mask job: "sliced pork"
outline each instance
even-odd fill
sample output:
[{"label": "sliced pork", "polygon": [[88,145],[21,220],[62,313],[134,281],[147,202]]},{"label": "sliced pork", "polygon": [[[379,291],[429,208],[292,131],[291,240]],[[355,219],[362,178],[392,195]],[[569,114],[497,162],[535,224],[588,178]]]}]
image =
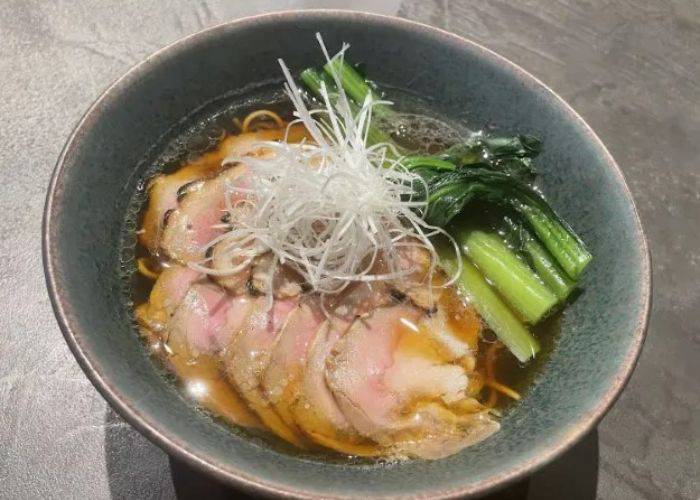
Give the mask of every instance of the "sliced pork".
[{"label": "sliced pork", "polygon": [[352,284],[339,294],[325,297],[323,302],[324,308],[328,311],[336,318],[343,321],[352,321],[356,318],[369,314],[377,308],[393,304],[395,301],[388,286],[383,282],[370,282],[361,282]]},{"label": "sliced pork", "polygon": [[226,346],[235,332],[240,330],[246,323],[254,307],[254,299],[246,296],[231,296],[222,288],[211,283],[192,285],[182,302],[173,315],[170,324],[170,332],[182,332],[193,352],[211,354]]},{"label": "sliced pork", "polygon": [[157,252],[165,223],[174,210],[178,208],[178,193],[182,192],[182,187],[193,186],[206,177],[221,169],[220,165],[199,164],[185,167],[172,174],[161,174],[153,178],[148,188],[150,202],[144,215],[142,229],[139,235],[140,242],[152,252]]},{"label": "sliced pork", "polygon": [[235,165],[213,178],[202,183],[198,188],[187,193],[180,202],[177,209],[168,216],[163,232],[161,242],[161,248],[168,257],[182,263],[199,262],[205,258],[206,248],[213,239],[223,233],[223,229],[219,227],[226,207],[226,196],[234,204],[238,201],[243,199],[243,195],[231,192],[234,186],[244,188],[247,184],[247,168],[242,165]]},{"label": "sliced pork", "polygon": [[284,325],[276,338],[271,353],[270,361],[261,376],[261,384],[269,401],[288,426],[295,428],[296,424],[293,414],[292,408],[298,396],[300,383],[313,339],[327,327],[327,322],[319,308],[314,303],[302,303],[289,314]]},{"label": "sliced pork", "polygon": [[409,417],[404,418],[400,425],[405,430],[396,434],[393,442],[388,447],[389,453],[395,456],[416,457],[427,459],[438,459],[452,455],[463,449],[487,438],[500,429],[500,424],[485,411],[464,413],[456,412],[438,403],[432,402],[417,405]]},{"label": "sliced pork", "polygon": [[[167,363],[180,378],[187,393],[205,407],[233,423],[247,427],[265,428],[257,416],[221,374],[220,359],[212,352],[202,352],[202,347],[209,348],[211,338],[216,337],[222,332],[221,323],[227,323],[234,329],[236,320],[231,313],[245,314],[245,306],[241,307],[240,300],[234,299],[231,307],[227,308],[228,321],[212,320],[200,311],[189,310],[190,318],[185,315],[184,310],[189,309],[188,296],[175,314],[167,336]],[[222,314],[217,311],[213,311],[214,316]]]},{"label": "sliced pork", "polygon": [[[144,215],[142,229],[139,234],[139,242],[152,252],[157,252],[159,248],[164,226],[172,213],[178,206],[180,199],[192,188],[196,188],[199,181],[213,177],[224,169],[223,165],[225,158],[233,156],[244,156],[258,154],[261,150],[259,143],[263,141],[274,141],[284,139],[285,130],[265,130],[226,137],[216,150],[206,153],[199,158],[170,174],[161,174],[154,177],[148,185],[149,202]],[[295,126],[290,129],[288,140],[292,142],[297,142],[305,136],[303,127]]]},{"label": "sliced pork", "polygon": [[324,327],[317,330],[315,337],[309,348],[308,358],[298,392],[297,398],[292,408],[295,420],[304,434],[317,444],[349,455],[366,456],[373,456],[382,454],[382,448],[357,432],[347,419],[337,403],[326,382],[326,362],[334,346],[350,325],[345,321],[329,320]]},{"label": "sliced pork", "polygon": [[443,291],[434,311],[421,320],[420,327],[422,332],[431,338],[441,350],[441,354],[449,361],[460,363],[470,373],[476,367],[476,352],[478,341],[478,337],[482,327],[481,321],[474,309],[464,305],[454,289],[448,289]]},{"label": "sliced pork", "polygon": [[[444,428],[435,424],[442,419],[424,417],[419,403],[434,403],[451,415],[455,415],[449,408],[467,397],[468,378],[464,368],[449,362],[432,338],[422,333],[419,324],[423,313],[418,309],[404,305],[377,309],[368,318],[358,319],[335,345],[327,361],[327,382],[343,414],[358,432],[384,446],[392,446],[397,454],[432,457],[435,452],[416,445],[425,436],[438,436],[451,443],[463,438],[457,423]],[[401,447],[402,442],[411,443],[410,449]]]},{"label": "sliced pork", "polygon": [[277,298],[288,298],[296,296],[300,294],[302,290],[301,284],[303,280],[297,272],[287,265],[276,265],[271,251],[256,258],[253,263],[251,271],[251,288],[260,294],[266,294],[271,285],[273,294]]},{"label": "sliced pork", "polygon": [[[392,299],[383,285],[356,284],[332,300],[324,313],[318,295],[275,299],[270,310],[267,296],[254,296],[246,291],[234,293],[186,267],[175,265],[164,270],[154,286],[149,302],[138,309],[138,319],[148,330],[162,332],[170,349],[187,355],[177,358],[171,355],[169,363],[184,378],[197,367],[199,384],[209,388],[197,396],[202,403],[222,413],[230,406],[230,420],[251,426],[262,425],[294,445],[309,448],[314,444],[356,456],[411,456],[434,458],[449,455],[494,433],[499,426],[473,397],[478,390],[469,380],[475,365],[475,349],[481,321],[452,291],[445,292],[432,312]],[[221,379],[213,376],[223,368],[230,384],[226,390]],[[208,397],[208,389],[216,387],[217,397]]]},{"label": "sliced pork", "polygon": [[427,310],[433,310],[439,299],[442,291],[430,274],[430,255],[428,251],[410,242],[400,242],[396,250],[399,257],[398,262],[400,271],[411,271],[408,275],[390,282],[389,286],[399,293],[408,297],[414,305]]},{"label": "sliced pork", "polygon": [[306,442],[296,427],[284,421],[276,411],[264,392],[261,377],[269,363],[274,345],[280,331],[292,312],[298,307],[298,300],[292,299],[275,301],[271,310],[268,310],[266,297],[260,297],[255,300],[254,308],[245,325],[235,334],[226,348],[224,358],[226,373],[229,379],[250,407],[268,427],[274,433],[287,441],[302,447],[306,447]]},{"label": "sliced pork", "polygon": [[174,265],[164,269],[159,276],[151,291],[148,302],[138,307],[136,311],[137,320],[144,326],[154,332],[160,332],[166,329],[171,317],[184,298],[193,283],[201,279],[203,275],[193,270],[182,266]]},{"label": "sliced pork", "polygon": [[[214,277],[214,280],[223,287],[234,293],[245,293],[250,282],[252,270],[252,265],[248,265],[239,271],[234,273],[220,275]],[[239,265],[243,263],[243,259],[232,259],[228,253],[230,242],[223,241],[212,247],[211,260],[211,267],[217,271],[223,271]]]}]

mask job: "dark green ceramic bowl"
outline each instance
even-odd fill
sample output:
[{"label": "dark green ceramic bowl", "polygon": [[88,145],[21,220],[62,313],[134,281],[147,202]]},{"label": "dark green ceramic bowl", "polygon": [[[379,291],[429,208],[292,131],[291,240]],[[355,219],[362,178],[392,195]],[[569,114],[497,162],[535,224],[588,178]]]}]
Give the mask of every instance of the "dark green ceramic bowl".
[{"label": "dark green ceramic bowl", "polygon": [[[449,497],[483,493],[527,474],[558,456],[592,428],[612,405],[630,375],[642,345],[650,303],[650,262],[644,235],[632,198],[618,166],[595,134],[569,106],[533,76],[489,50],[441,30],[395,18],[340,11],[309,11],[271,14],[236,21],[190,36],[154,54],[112,85],[87,112],[62,152],[49,190],[44,221],[43,246],[48,287],[60,326],[75,356],[97,389],[124,418],[164,450],[228,482],[262,493],[309,497],[392,496]],[[583,280],[585,291],[567,311],[555,350],[527,396],[503,418],[501,433],[446,460],[411,461],[394,466],[360,465],[304,459],[239,435],[212,421],[179,396],[145,352],[132,325],[120,281],[119,243],[128,203],[146,167],[142,161],[160,138],[198,108],[224,94],[281,79],[276,59],[281,56],[293,70],[320,62],[314,34],[321,31],[329,48],[350,41],[354,60],[366,61],[369,74],[381,76],[381,82],[425,96],[439,113],[474,124],[496,124],[501,130],[532,133],[544,139],[545,151],[538,163],[543,188],[553,204],[585,239],[595,257]]]}]

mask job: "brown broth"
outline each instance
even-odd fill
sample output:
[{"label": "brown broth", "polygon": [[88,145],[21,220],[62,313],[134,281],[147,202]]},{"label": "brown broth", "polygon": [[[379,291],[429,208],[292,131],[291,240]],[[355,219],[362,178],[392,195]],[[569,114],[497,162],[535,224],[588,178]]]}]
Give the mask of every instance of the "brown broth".
[{"label": "brown broth", "polygon": [[[226,380],[219,360],[209,356],[193,357],[183,339],[163,338],[142,328],[143,339],[150,351],[176,379],[185,396],[224,421],[252,429],[262,429],[263,425]],[[261,106],[256,102],[247,107],[226,106],[203,119],[171,142],[150,172],[173,172],[204,154],[215,150],[224,137],[238,132],[234,119],[241,119],[249,111]],[[542,350],[535,361],[522,366],[505,348],[499,350],[495,367],[497,380],[523,394],[535,380],[553,347],[559,330],[560,316],[556,315],[531,328],[542,345]],[[425,133],[427,123],[437,123],[434,117],[420,119],[420,115],[405,115],[392,134],[403,143],[429,152],[453,142],[459,135],[459,130],[441,121],[450,138],[441,141],[433,135]],[[142,259],[148,268],[156,272],[168,266],[168,262],[157,255],[153,255],[137,241],[125,246],[131,252],[125,260],[131,262],[131,275],[128,292],[130,302],[137,305],[146,303],[155,282],[135,270],[136,259]],[[470,345],[478,342],[477,372],[484,373],[484,351],[496,337],[487,330],[482,332],[478,340],[470,340]],[[478,218],[472,217],[461,223],[475,226],[490,226],[502,214],[477,208]],[[264,107],[274,110],[286,119],[291,117],[289,105],[273,104]],[[140,228],[145,205],[145,195],[143,191],[134,198],[140,209],[138,223]],[[506,411],[513,401],[500,394],[496,408]],[[488,398],[490,389],[483,387],[477,398],[483,402]],[[422,136],[410,135],[422,132]],[[326,460],[330,455],[323,453]],[[280,441],[274,438],[270,442]]]}]

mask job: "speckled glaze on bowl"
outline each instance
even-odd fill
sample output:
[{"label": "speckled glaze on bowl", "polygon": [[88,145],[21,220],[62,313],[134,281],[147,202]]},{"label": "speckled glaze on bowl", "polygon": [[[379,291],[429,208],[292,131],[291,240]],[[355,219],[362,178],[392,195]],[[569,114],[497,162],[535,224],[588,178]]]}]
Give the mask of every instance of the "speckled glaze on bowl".
[{"label": "speckled glaze on bowl", "polygon": [[[220,478],[257,493],[316,498],[394,496],[442,498],[482,494],[529,473],[562,453],[594,426],[612,404],[630,376],[643,342],[650,304],[650,264],[646,241],[631,197],[618,166],[591,129],[566,103],[531,75],[484,47],[440,30],[400,19],[342,11],[304,11],[272,14],[239,20],[198,33],[164,48],[128,72],[98,99],[77,127],[61,155],[47,197],[43,237],[44,260],[49,291],[60,326],[71,349],[91,381],[116,410],[147,437],[167,451]],[[314,34],[321,31],[329,48],[350,41],[354,60],[367,62],[368,72],[385,84],[408,89],[428,99],[437,110],[472,124],[494,124],[502,130],[532,133],[544,139],[545,151],[538,163],[544,189],[553,204],[585,239],[596,258],[584,278],[585,291],[565,314],[560,339],[544,371],[522,402],[502,419],[502,431],[490,439],[449,458],[432,462],[418,460],[391,466],[361,466],[300,459],[229,432],[186,403],[159,372],[139,342],[122,299],[119,277],[119,240],[128,201],[143,172],[142,159],[164,133],[203,104],[229,92],[280,79],[277,57],[282,57],[294,71],[320,61]]]}]

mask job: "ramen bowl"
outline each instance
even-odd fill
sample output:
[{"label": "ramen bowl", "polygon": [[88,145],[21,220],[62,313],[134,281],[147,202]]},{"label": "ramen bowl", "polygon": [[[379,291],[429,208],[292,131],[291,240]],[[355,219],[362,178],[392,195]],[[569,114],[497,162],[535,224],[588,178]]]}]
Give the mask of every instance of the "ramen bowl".
[{"label": "ramen bowl", "polygon": [[[263,494],[315,498],[405,496],[443,498],[484,494],[528,474],[559,456],[595,426],[618,397],[631,373],[642,346],[650,307],[650,264],[646,241],[631,195],[618,166],[594,132],[561,98],[527,72],[486,48],[442,30],[400,19],[345,11],[306,11],[279,13],[238,20],[197,33],[160,50],[116,81],[90,108],[69,139],[59,159],[47,196],[43,233],[44,261],[48,288],[60,327],[76,359],[95,386],[120,415],[166,452],[235,487]],[[521,402],[504,413],[500,433],[455,455],[437,461],[367,462],[298,455],[222,425],[184,399],[151,358],[140,340],[124,290],[121,250],[129,206],[163,138],[187,127],[189,118],[224,96],[236,95],[283,82],[276,58],[283,58],[293,72],[321,62],[315,33],[321,32],[329,48],[350,42],[354,59],[363,62],[382,84],[422,97],[438,114],[474,125],[492,124],[504,131],[530,133],[543,139],[545,149],[537,164],[551,204],[577,229],[595,257],[582,279],[583,291],[567,309],[553,351]]]}]

